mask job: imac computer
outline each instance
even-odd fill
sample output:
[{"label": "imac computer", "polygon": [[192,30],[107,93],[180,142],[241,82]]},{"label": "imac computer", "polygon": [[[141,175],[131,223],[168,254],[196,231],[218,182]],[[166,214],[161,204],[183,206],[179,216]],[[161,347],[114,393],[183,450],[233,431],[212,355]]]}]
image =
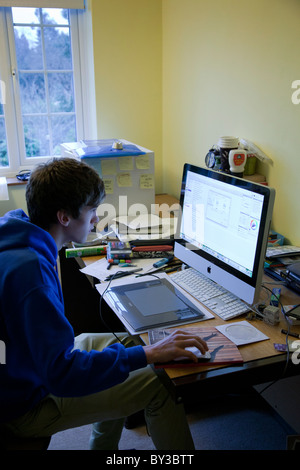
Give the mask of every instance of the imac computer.
[{"label": "imac computer", "polygon": [[181,211],[180,233],[175,240],[174,251],[175,256],[188,266],[201,273],[250,305],[257,302],[260,293],[265,255],[275,196],[275,191],[271,188],[220,172],[187,164],[184,164],[180,199]]}]

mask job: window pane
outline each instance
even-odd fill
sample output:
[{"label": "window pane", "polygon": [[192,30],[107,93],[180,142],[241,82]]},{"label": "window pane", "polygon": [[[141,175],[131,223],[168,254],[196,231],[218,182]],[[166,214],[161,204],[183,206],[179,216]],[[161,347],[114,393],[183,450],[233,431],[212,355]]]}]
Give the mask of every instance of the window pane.
[{"label": "window pane", "polygon": [[72,55],[71,39],[69,19],[69,10],[51,8],[39,9],[19,8],[13,8],[14,31],[20,94],[26,158],[38,156],[48,156],[60,154],[59,144],[68,141],[76,141],[76,126]]},{"label": "window pane", "polygon": [[12,12],[13,20],[14,23],[31,24],[35,24],[39,23],[39,9],[37,8],[30,8],[14,7],[16,8],[12,8]]},{"label": "window pane", "polygon": [[46,58],[46,65],[47,69],[52,70],[72,69],[71,44],[69,32],[69,28],[63,27],[50,27],[44,29],[45,50]]},{"label": "window pane", "polygon": [[41,38],[41,27],[27,27],[14,26],[16,52],[18,68],[25,70],[43,70],[43,60]]},{"label": "window pane", "polygon": [[50,112],[74,112],[74,103],[73,82],[73,78],[71,73],[49,73],[48,78],[49,92],[50,108]]},{"label": "window pane", "polygon": [[53,139],[53,155],[60,155],[61,151],[60,144],[64,142],[72,142],[76,141],[76,120],[75,115],[65,115],[61,116],[56,116],[51,118]]},{"label": "window pane", "polygon": [[20,73],[19,76],[20,90],[22,109],[22,114],[35,113],[46,113],[47,111],[45,89],[44,73]]},{"label": "window pane", "polygon": [[26,157],[45,156],[49,156],[50,154],[49,140],[48,121],[47,117],[43,116],[27,116],[23,118],[24,134],[25,139]]},{"label": "window pane", "polygon": [[[6,137],[5,122],[4,117],[0,116],[0,167],[3,167],[8,166],[9,162],[8,163],[7,144]],[[3,111],[3,107],[4,106],[0,105],[0,112],[2,115]]]},{"label": "window pane", "polygon": [[43,23],[46,24],[68,25],[69,23],[69,13],[67,9],[44,8],[42,11]]}]

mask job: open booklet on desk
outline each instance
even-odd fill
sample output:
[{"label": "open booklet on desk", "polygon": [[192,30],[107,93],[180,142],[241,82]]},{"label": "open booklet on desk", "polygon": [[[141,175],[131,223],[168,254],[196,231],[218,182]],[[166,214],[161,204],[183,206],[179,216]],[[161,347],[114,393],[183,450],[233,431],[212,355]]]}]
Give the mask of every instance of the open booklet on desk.
[{"label": "open booklet on desk", "polygon": [[[221,365],[229,365],[241,364],[243,361],[241,354],[237,346],[214,327],[206,326],[198,326],[196,327],[187,327],[185,330],[200,337],[206,341],[209,349],[210,357],[208,360],[202,359],[200,358],[196,363],[187,359],[183,359],[161,364],[163,363],[156,363],[155,368],[184,367],[190,367],[202,365],[202,366]],[[153,344],[161,340],[166,336],[170,334],[175,329],[155,329],[149,331],[148,335],[150,344]]]}]

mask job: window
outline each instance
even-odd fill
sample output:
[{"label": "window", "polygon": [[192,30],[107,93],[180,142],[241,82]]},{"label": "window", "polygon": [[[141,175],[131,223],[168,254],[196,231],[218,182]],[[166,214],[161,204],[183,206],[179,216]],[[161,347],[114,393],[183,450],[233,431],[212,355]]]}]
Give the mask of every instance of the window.
[{"label": "window", "polygon": [[84,122],[83,97],[83,90],[89,88],[85,82],[87,78],[84,73],[86,57],[82,50],[79,23],[85,13],[61,8],[32,8],[14,7],[12,8],[0,8],[0,29],[4,32],[0,39],[0,54],[4,59],[0,63],[0,174],[12,174],[22,169],[30,169],[32,165],[44,161],[52,156],[61,155],[60,144],[64,142],[74,142],[81,139],[93,137],[86,135],[85,129],[90,125]]}]

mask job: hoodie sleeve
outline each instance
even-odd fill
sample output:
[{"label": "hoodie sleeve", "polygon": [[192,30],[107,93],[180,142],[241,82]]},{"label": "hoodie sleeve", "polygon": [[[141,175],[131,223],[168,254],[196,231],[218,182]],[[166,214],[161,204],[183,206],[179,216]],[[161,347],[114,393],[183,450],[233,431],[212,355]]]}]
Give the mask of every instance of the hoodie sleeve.
[{"label": "hoodie sleeve", "polygon": [[74,338],[73,329],[65,317],[62,304],[51,288],[43,287],[30,292],[23,301],[22,307],[23,315],[23,328],[24,340],[23,349],[28,355],[27,362],[31,360],[36,375],[41,381],[46,389],[51,393],[58,396],[80,396],[97,392],[108,388],[124,381],[133,370],[147,366],[146,356],[142,347],[138,346],[126,349],[122,344],[116,343],[100,351],[93,350],[89,352],[74,349]]}]

